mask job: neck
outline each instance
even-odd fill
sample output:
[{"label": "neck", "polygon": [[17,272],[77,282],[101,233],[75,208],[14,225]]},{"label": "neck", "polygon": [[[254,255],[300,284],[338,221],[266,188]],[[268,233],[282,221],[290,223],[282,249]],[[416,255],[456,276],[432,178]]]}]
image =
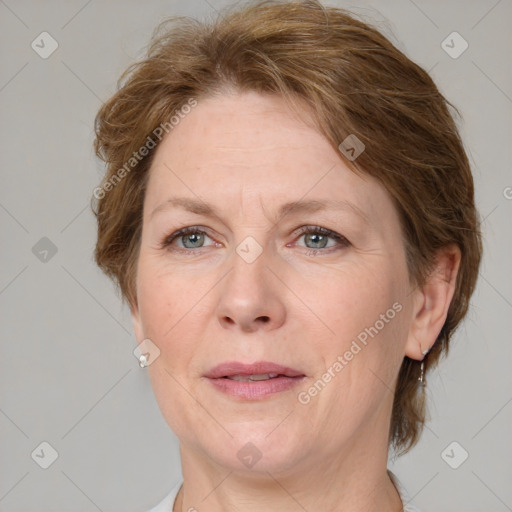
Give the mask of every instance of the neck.
[{"label": "neck", "polygon": [[324,452],[318,457],[311,456],[307,464],[281,472],[270,470],[243,472],[217,465],[205,455],[182,445],[180,447],[184,483],[177,500],[176,512],[180,512],[206,509],[210,512],[221,512],[228,510],[263,512],[270,510],[279,510],[283,512],[294,512],[306,510],[321,510],[325,512],[401,512],[403,506],[398,493],[387,472],[387,442],[379,447],[373,442],[351,442],[347,448],[342,447],[329,459]]}]

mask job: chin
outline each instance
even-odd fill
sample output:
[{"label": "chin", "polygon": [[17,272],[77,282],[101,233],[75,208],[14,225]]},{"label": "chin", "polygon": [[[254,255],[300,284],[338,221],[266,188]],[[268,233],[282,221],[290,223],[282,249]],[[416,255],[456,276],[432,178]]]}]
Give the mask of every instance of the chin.
[{"label": "chin", "polygon": [[233,437],[224,434],[218,437],[210,436],[202,441],[201,448],[207,455],[221,466],[233,472],[251,474],[255,475],[260,474],[268,478],[268,473],[274,474],[285,473],[294,467],[295,471],[298,463],[306,456],[308,448],[303,435],[299,435],[297,431],[284,428],[278,433],[277,422],[268,420],[260,422],[256,425],[244,423],[236,425],[228,425],[227,429]]}]

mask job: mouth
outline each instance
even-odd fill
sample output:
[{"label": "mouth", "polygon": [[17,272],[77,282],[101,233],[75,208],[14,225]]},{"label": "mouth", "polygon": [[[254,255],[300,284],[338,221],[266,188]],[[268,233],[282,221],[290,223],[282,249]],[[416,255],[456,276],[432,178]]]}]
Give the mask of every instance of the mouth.
[{"label": "mouth", "polygon": [[299,370],[269,362],[264,361],[251,364],[246,364],[238,362],[231,362],[223,363],[211,369],[205,376],[217,390],[230,396],[245,400],[258,400],[290,389],[306,378],[305,374]]},{"label": "mouth", "polygon": [[221,377],[242,382],[250,382],[261,381],[278,378],[279,377],[283,377],[285,376],[280,374],[274,373],[265,373],[267,374],[245,375],[234,375]]}]

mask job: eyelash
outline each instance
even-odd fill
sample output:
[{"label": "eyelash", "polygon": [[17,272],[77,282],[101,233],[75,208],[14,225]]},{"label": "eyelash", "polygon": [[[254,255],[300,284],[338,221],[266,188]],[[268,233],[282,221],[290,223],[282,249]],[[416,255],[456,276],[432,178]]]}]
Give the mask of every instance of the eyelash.
[{"label": "eyelash", "polygon": [[[296,236],[299,238],[308,234],[318,234],[329,237],[338,242],[338,247],[318,248],[314,248],[302,247],[308,251],[313,251],[323,253],[329,253],[342,247],[347,247],[351,244],[345,237],[331,230],[318,226],[305,226],[300,229]],[[160,249],[166,249],[178,252],[191,254],[199,251],[206,247],[201,247],[194,249],[177,247],[170,247],[173,241],[188,234],[204,234],[210,238],[211,238],[205,230],[195,226],[191,226],[179,230],[168,236],[164,237],[160,244]]]}]

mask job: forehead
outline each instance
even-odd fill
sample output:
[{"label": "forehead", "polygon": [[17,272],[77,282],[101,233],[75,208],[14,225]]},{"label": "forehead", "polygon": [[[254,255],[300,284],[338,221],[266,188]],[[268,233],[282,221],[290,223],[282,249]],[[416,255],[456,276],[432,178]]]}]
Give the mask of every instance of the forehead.
[{"label": "forehead", "polygon": [[368,215],[381,215],[386,202],[391,203],[388,194],[373,178],[358,175],[348,168],[339,154],[316,128],[306,108],[300,115],[290,109],[283,99],[275,95],[263,95],[251,92],[241,93],[198,100],[198,104],[164,139],[157,149],[151,168],[145,203],[145,217],[170,196],[185,196],[197,199],[206,198],[225,210],[251,204],[272,208],[273,203],[283,204],[303,199],[348,201]]},{"label": "forehead", "polygon": [[[290,109],[282,98],[276,95],[264,95],[253,92],[247,92],[200,99],[197,106],[173,129],[160,145],[155,156],[156,163],[160,160],[159,155],[175,151],[186,153],[186,159],[194,163],[210,162],[214,159],[228,160],[243,167],[251,166],[256,158],[258,163],[271,162],[284,152],[301,154],[310,153],[312,157],[318,158],[328,144],[324,138],[315,128],[305,104],[299,113]],[[179,159],[181,155],[174,155]]]}]

